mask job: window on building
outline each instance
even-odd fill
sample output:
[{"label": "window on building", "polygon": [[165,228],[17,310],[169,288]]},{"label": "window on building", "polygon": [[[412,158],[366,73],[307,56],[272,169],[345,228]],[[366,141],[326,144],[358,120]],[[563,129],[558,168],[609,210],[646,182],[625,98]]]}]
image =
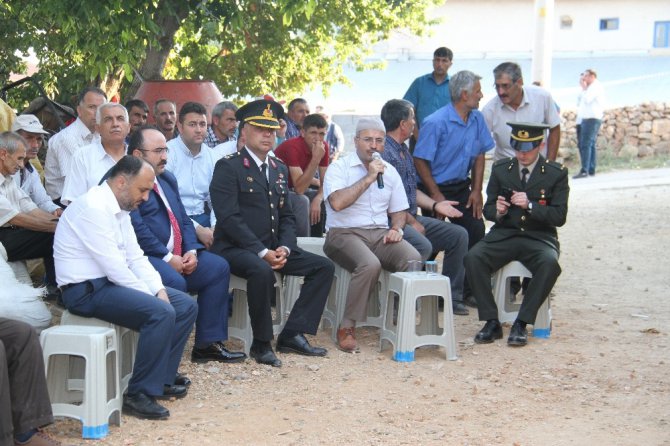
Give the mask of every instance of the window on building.
[{"label": "window on building", "polygon": [[661,21],[659,22],[655,22],[654,35],[654,39],[653,46],[657,48],[666,48],[670,47],[670,21]]},{"label": "window on building", "polygon": [[560,29],[572,29],[573,24],[573,20],[571,16],[567,15],[564,15],[560,17]]},{"label": "window on building", "polygon": [[619,27],[619,19],[617,18],[606,18],[604,19],[600,19],[600,30],[604,31],[607,30],[617,30]]}]

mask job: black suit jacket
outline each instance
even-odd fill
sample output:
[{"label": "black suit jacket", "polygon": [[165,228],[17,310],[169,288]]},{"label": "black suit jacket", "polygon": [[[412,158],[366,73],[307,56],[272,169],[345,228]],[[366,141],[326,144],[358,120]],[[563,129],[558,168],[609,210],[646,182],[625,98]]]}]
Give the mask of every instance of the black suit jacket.
[{"label": "black suit jacket", "polygon": [[[521,185],[518,162],[517,158],[509,158],[500,160],[493,165],[490,179],[487,188],[487,200],[483,208],[484,217],[496,223],[484,239],[488,242],[500,241],[515,236],[524,236],[541,240],[558,250],[559,246],[556,227],[562,226],[567,218],[569,189],[567,176],[568,172],[561,164],[548,160],[540,156],[524,189]],[[506,215],[502,217],[500,221],[496,220],[496,203],[498,195],[502,195],[502,188],[507,188],[517,191],[525,191],[533,207],[532,211],[525,210],[517,206],[511,206]]]},{"label": "black suit jacket", "polygon": [[217,162],[210,187],[210,195],[217,222],[214,233],[214,245],[212,249],[218,251],[233,247],[243,248],[257,254],[266,249],[275,249],[280,246],[285,246],[292,250],[297,248],[295,220],[288,197],[288,169],[279,159],[268,156],[267,160],[269,175],[269,183],[263,176],[257,165],[245,148],[239,152],[223,158]]}]

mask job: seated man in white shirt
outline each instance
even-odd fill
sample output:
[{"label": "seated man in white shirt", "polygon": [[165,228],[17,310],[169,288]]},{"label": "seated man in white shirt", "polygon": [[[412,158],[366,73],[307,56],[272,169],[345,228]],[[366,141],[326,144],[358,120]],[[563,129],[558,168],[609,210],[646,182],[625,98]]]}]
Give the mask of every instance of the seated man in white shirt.
[{"label": "seated man in white shirt", "polygon": [[412,245],[403,239],[403,229],[409,205],[402,181],[394,167],[381,159],[379,152],[383,151],[385,140],[385,126],[379,118],[361,118],[358,122],[354,139],[356,152],[340,158],[329,167],[325,175],[324,193],[327,209],[326,227],[327,233],[324,249],[325,254],[352,274],[348,290],[344,315],[337,333],[337,343],[339,350],[352,353],[358,349],[354,331],[356,322],[365,320],[368,298],[376,286],[382,268],[393,272],[406,270],[410,261],[421,261],[421,256]]},{"label": "seated man in white shirt", "polygon": [[145,257],[138,244],[128,213],[147,200],[154,183],[154,170],[150,164],[136,157],[126,155],[113,167],[107,180],[74,201],[62,214],[55,237],[54,254],[58,282],[63,292],[63,299],[68,310],[77,315],[97,318],[141,332],[133,372],[123,404],[123,411],[140,418],[163,419],[169,417],[169,411],[155,400],[186,396],[187,386],[176,384],[178,378],[182,383],[184,377],[177,374],[177,369],[197,315],[197,305],[194,299],[182,292],[163,286],[160,276]]},{"label": "seated man in white shirt", "polygon": [[179,188],[179,193],[188,216],[193,221],[198,239],[208,250],[213,240],[213,228],[215,224],[211,207],[209,188],[212,178],[215,164],[214,153],[211,148],[204,143],[204,139],[207,133],[207,125],[206,110],[203,105],[195,102],[186,102],[179,111],[177,127],[180,135],[168,141],[167,146],[170,152],[166,168],[176,177]]},{"label": "seated man in white shirt", "polygon": [[53,263],[53,234],[56,228],[58,218],[38,208],[26,193],[17,186],[12,177],[23,166],[26,154],[27,142],[18,134],[11,132],[0,133],[0,240],[7,254],[8,261],[42,258],[44,262],[46,277],[46,284],[51,297],[57,299],[56,281]]},{"label": "seated man in white shirt", "polygon": [[31,164],[30,160],[37,158],[37,154],[43,143],[43,135],[49,133],[44,130],[42,125],[37,117],[31,114],[25,114],[17,117],[12,126],[12,130],[22,136],[28,144],[25,160],[18,173],[14,174],[14,180],[19,187],[24,191],[39,208],[57,217],[62,214],[62,208],[55,204],[48,195],[42,183],[39,172]]},{"label": "seated man in white shirt", "polygon": [[128,113],[123,105],[111,102],[101,105],[96,112],[96,130],[100,136],[100,142],[96,142],[78,149],[73,158],[70,170],[66,175],[61,202],[67,205],[86,192],[92,187],[98,185],[107,171],[112,167],[125,155],[126,149],[125,139],[130,129]]}]

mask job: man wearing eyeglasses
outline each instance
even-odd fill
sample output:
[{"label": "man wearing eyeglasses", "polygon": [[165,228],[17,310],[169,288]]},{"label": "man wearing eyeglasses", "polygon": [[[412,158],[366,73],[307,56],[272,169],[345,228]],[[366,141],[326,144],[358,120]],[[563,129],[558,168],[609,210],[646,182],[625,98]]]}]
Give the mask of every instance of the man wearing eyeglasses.
[{"label": "man wearing eyeglasses", "polygon": [[66,174],[61,200],[63,204],[67,205],[85,193],[94,186],[98,185],[103,177],[126,153],[126,145],[125,141],[130,129],[128,113],[124,106],[117,103],[109,102],[98,107],[96,113],[96,131],[100,136],[100,142],[96,142],[78,149],[73,158],[70,169]]},{"label": "man wearing eyeglasses", "polygon": [[544,136],[547,143],[540,153],[549,160],[555,161],[558,151],[560,140],[560,117],[551,94],[546,90],[533,84],[525,87],[520,66],[512,62],[504,62],[497,66],[493,71],[497,96],[491,99],[482,110],[487,125],[495,142],[494,161],[515,157],[515,152],[510,143],[511,129],[506,122],[532,122],[545,124],[549,126],[548,135],[546,132]]},{"label": "man wearing eyeglasses", "polygon": [[431,114],[451,101],[449,90],[449,80],[448,71],[453,62],[453,53],[448,47],[440,47],[435,50],[433,56],[433,72],[419,77],[414,80],[405,94],[403,99],[411,102],[414,106],[416,114],[416,124],[413,135],[415,144],[418,134],[419,129],[424,119]]},{"label": "man wearing eyeglasses", "polygon": [[156,176],[153,189],[148,195],[148,199],[130,214],[139,245],[150,262],[160,275],[164,285],[185,292],[197,292],[199,309],[196,324],[195,342],[191,356],[193,362],[213,361],[229,363],[242,361],[247,356],[243,353],[228,351],[223,343],[228,337],[228,312],[230,297],[228,290],[230,274],[230,267],[224,258],[203,250],[204,246],[198,243],[194,227],[183,206],[174,175],[164,169],[169,158],[164,135],[158,130],[150,127],[142,127],[131,136],[128,148],[128,154],[141,158],[152,166]]},{"label": "man wearing eyeglasses", "polygon": [[166,167],[176,178],[178,182],[180,195],[187,214],[191,219],[195,227],[198,240],[209,250],[213,240],[213,228],[215,223],[211,209],[211,204],[209,188],[216,162],[211,148],[203,142],[207,133],[207,126],[206,109],[202,104],[194,102],[186,102],[179,111],[177,127],[180,135],[168,141],[167,146],[170,150],[170,155]]},{"label": "man wearing eyeglasses", "polygon": [[356,323],[365,321],[368,298],[375,287],[382,269],[393,272],[407,270],[410,260],[421,261],[421,256],[412,245],[403,239],[403,230],[409,205],[402,180],[395,168],[381,159],[380,153],[384,148],[386,132],[383,122],[378,118],[362,118],[357,122],[355,141],[356,152],[340,158],[331,165],[326,172],[324,184],[324,197],[327,209],[326,225],[327,235],[324,247],[325,254],[341,266],[352,273],[343,317],[337,332],[337,346],[342,351],[352,353],[358,350],[355,332]]}]

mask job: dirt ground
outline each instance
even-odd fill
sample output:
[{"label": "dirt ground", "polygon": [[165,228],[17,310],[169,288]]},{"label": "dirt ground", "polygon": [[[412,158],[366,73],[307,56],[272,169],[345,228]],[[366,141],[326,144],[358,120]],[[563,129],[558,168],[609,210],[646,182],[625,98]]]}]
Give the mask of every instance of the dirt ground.
[{"label": "dirt ground", "polygon": [[506,346],[507,326],[503,340],[487,345],[473,345],[473,337],[481,325],[474,310],[469,316],[456,316],[455,327],[459,350],[459,360],[446,362],[444,349],[420,348],[413,363],[393,362],[390,347],[379,353],[377,329],[359,330],[360,354],[350,355],[336,350],[327,331],[320,331],[312,342],[329,348],[328,357],[315,359],[292,355],[279,355],[285,365],[280,370],[248,361],[236,365],[191,364],[188,345],[181,368],[194,382],[186,399],[165,403],[172,415],[168,421],[144,421],[123,415],[121,427],[112,426],[106,439],[82,441],[79,422],[60,419],[47,430],[65,444],[134,445],[257,445],[270,444],[293,445],[343,444],[366,445],[434,444],[465,445],[670,445],[670,338],[669,262],[665,256],[670,246],[670,169],[611,173],[572,182],[568,223],[559,231],[562,248],[561,262],[563,270],[552,297],[553,329],[549,340],[531,338],[525,349]]}]

